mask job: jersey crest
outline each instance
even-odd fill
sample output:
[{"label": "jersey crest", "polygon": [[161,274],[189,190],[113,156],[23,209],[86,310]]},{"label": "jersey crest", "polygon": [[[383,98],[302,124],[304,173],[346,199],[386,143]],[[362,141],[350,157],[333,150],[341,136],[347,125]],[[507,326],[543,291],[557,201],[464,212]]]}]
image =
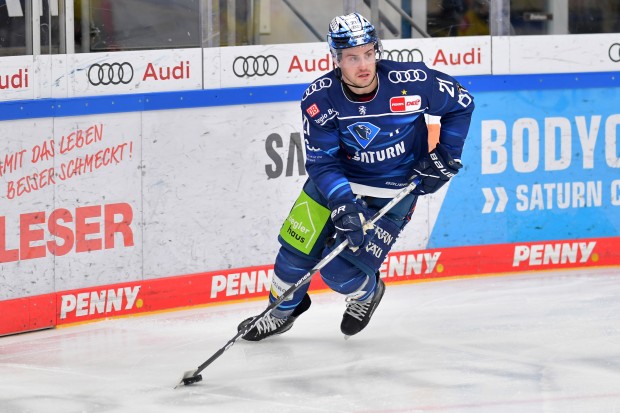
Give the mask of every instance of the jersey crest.
[{"label": "jersey crest", "polygon": [[355,138],[360,145],[365,149],[370,143],[378,134],[380,130],[380,128],[368,122],[357,122],[347,127],[349,131]]}]

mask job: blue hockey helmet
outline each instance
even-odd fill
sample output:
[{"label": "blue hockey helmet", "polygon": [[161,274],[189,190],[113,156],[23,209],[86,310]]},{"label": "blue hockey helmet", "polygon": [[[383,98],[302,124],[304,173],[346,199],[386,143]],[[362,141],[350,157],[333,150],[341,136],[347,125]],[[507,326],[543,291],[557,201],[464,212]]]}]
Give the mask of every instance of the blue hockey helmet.
[{"label": "blue hockey helmet", "polygon": [[365,18],[360,14],[356,12],[350,14],[336,17],[330,22],[327,40],[332,56],[335,61],[339,61],[340,54],[343,49],[355,47],[371,43],[374,44],[377,60],[381,59],[382,49],[381,42],[377,35],[375,27]]}]

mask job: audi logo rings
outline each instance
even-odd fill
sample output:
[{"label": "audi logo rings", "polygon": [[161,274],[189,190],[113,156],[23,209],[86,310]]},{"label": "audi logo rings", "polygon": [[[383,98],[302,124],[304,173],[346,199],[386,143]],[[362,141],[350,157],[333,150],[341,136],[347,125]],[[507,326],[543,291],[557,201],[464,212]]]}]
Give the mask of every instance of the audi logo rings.
[{"label": "audi logo rings", "polygon": [[258,56],[245,56],[247,57],[239,56],[233,62],[233,72],[237,77],[241,77],[266,76],[264,75],[272,76],[276,74],[279,68],[279,60],[273,55],[268,55],[266,56],[260,55]]},{"label": "audi logo rings", "polygon": [[415,82],[420,81],[427,81],[427,75],[425,71],[418,69],[412,69],[405,71],[390,71],[388,74],[388,79],[393,83]]},{"label": "audi logo rings", "polygon": [[304,101],[311,95],[316,92],[325,88],[328,88],[332,86],[332,82],[331,79],[327,78],[322,78],[314,82],[307,88],[302,97],[302,101]]},{"label": "audi logo rings", "polygon": [[134,74],[133,66],[129,62],[118,63],[113,63],[92,64],[88,71],[88,79],[91,85],[95,86],[102,85],[111,85],[128,84],[132,81]]},{"label": "audi logo rings", "polygon": [[620,62],[620,43],[613,43],[610,47],[608,53],[610,59],[614,62]]},{"label": "audi logo rings", "polygon": [[416,48],[416,49],[389,50],[384,50],[385,59],[390,60],[401,62],[423,62],[423,55],[422,51]]}]

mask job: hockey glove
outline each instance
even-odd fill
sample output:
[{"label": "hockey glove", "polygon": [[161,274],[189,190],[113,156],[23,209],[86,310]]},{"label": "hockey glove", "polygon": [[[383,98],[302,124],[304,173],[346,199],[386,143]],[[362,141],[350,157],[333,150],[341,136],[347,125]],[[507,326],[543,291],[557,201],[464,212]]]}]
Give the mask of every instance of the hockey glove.
[{"label": "hockey glove", "polygon": [[448,182],[462,167],[460,161],[455,161],[447,151],[443,145],[438,144],[436,148],[429,153],[428,156],[422,158],[414,165],[411,180],[417,178],[420,182],[417,187],[413,190],[412,194],[419,195],[430,194],[435,192]]},{"label": "hockey glove", "polygon": [[331,211],[331,218],[338,233],[346,236],[349,242],[349,247],[357,248],[363,245],[365,233],[364,227],[365,219],[360,206],[354,202],[336,205]]}]

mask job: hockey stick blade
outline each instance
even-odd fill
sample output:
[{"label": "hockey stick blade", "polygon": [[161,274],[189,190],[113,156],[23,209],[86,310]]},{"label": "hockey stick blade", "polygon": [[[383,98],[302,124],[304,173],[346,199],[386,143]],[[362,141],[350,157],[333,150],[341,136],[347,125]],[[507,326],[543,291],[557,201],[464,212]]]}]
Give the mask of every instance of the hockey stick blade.
[{"label": "hockey stick blade", "polygon": [[[256,316],[247,324],[232,338],[221,348],[217,351],[207,360],[195,369],[184,373],[183,377],[179,383],[175,388],[185,385],[190,385],[202,381],[201,372],[233,345],[255,326],[260,319],[277,307],[300,288],[311,280],[312,276],[330,262],[348,246],[348,240],[345,239],[327,255],[312,269],[268,306],[263,312]],[[374,224],[397,204],[413,191],[419,182],[416,179],[402,190],[369,220],[369,224]]]},{"label": "hockey stick blade", "polygon": [[174,387],[175,389],[183,385],[188,385],[196,383],[202,381],[202,375],[198,373],[198,372],[195,368],[195,370],[186,371],[183,375],[183,376],[180,382]]}]

